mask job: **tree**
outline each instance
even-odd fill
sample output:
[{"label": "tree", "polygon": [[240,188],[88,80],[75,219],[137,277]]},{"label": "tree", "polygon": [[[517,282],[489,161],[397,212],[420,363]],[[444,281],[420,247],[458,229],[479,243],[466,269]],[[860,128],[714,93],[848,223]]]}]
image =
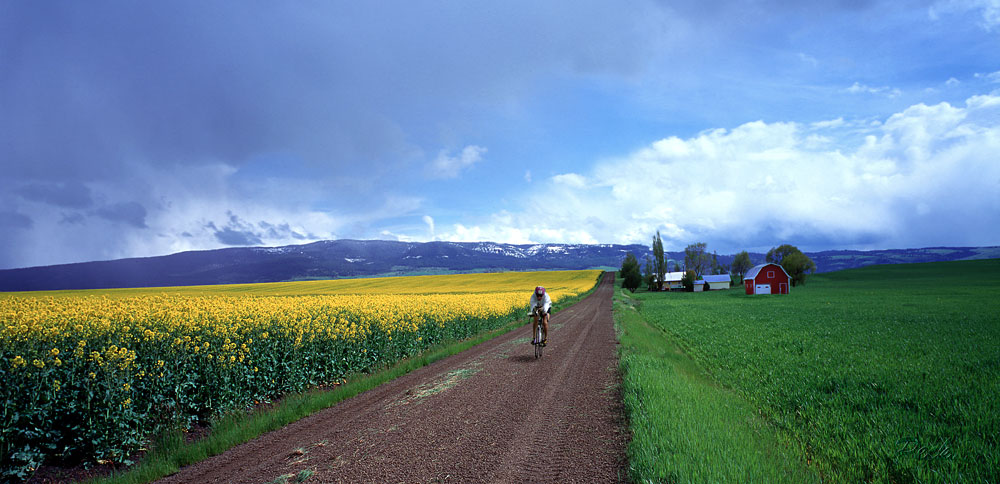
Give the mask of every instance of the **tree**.
[{"label": "tree", "polygon": [[784,244],[780,246],[769,250],[766,255],[766,262],[780,264],[784,257],[793,253],[800,252],[798,248],[789,244]]},{"label": "tree", "polygon": [[673,272],[681,272],[682,269],[681,268],[679,263],[675,262]]},{"label": "tree", "polygon": [[791,277],[793,286],[805,284],[807,274],[815,272],[816,268],[815,263],[795,246],[788,244],[784,244],[778,247],[772,248],[766,255],[766,261],[780,264]]},{"label": "tree", "polygon": [[644,282],[646,283],[647,289],[648,291],[652,291],[657,290],[657,285],[656,276],[654,272],[654,265],[652,260],[647,254],[646,259]]},{"label": "tree", "polygon": [[635,256],[629,251],[623,261],[620,273],[623,280],[622,287],[629,290],[634,293],[641,283],[642,277],[640,273],[639,264]]},{"label": "tree", "polygon": [[710,268],[711,258],[706,251],[706,244],[702,242],[688,245],[685,249],[685,265],[687,269],[695,271],[696,276],[700,276],[704,274],[706,270]]},{"label": "tree", "polygon": [[781,265],[788,272],[792,279],[792,286],[804,285],[807,273],[813,273],[816,269],[815,263],[807,256],[799,251],[785,256],[782,260]]},{"label": "tree", "polygon": [[655,273],[657,280],[657,289],[662,290],[667,270],[667,261],[665,258],[662,240],[659,231],[658,231],[653,239],[652,248],[654,256],[653,262]]},{"label": "tree", "polygon": [[742,281],[746,273],[753,265],[747,251],[742,251],[735,255],[731,268],[731,272],[738,277],[739,281]]},{"label": "tree", "polygon": [[718,259],[717,251],[714,251],[711,257],[711,274],[716,275],[728,273],[728,267],[725,265],[720,263]]},{"label": "tree", "polygon": [[681,282],[687,292],[693,292],[694,288],[694,283],[697,279],[697,276],[694,270],[688,269],[682,277]]}]

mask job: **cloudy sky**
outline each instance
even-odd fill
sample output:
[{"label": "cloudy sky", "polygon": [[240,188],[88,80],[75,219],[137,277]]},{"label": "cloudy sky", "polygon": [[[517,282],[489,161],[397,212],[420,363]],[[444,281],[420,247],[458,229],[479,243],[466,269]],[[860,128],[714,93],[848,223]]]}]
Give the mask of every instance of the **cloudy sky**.
[{"label": "cloudy sky", "polygon": [[792,243],[805,250],[999,245],[1000,241],[1000,0],[878,1],[532,1],[315,1],[36,2],[0,0],[0,268],[167,254],[184,250],[254,245],[288,245],[335,238],[573,243],[648,243],[658,229],[670,251],[701,241],[722,254]]}]

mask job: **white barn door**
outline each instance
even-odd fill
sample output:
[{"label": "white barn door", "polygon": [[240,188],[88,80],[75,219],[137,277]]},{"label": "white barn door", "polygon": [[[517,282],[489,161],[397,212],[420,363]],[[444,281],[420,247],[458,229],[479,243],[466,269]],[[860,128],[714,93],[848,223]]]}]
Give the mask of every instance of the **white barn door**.
[{"label": "white barn door", "polygon": [[771,288],[770,284],[759,284],[755,286],[755,294],[771,294]]}]

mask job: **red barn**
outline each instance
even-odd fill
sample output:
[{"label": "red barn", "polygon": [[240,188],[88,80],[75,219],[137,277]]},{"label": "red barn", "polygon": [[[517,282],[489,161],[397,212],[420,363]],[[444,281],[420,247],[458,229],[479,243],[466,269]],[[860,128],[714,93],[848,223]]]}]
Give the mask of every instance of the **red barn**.
[{"label": "red barn", "polygon": [[767,263],[752,267],[746,274],[743,281],[747,295],[756,294],[788,294],[791,279],[787,272],[779,264]]}]

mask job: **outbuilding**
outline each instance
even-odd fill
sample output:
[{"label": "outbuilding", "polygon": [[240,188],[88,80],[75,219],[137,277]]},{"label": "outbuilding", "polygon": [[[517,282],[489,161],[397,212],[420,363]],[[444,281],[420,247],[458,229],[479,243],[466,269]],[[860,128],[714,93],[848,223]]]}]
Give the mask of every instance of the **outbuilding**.
[{"label": "outbuilding", "polygon": [[729,289],[731,284],[731,277],[727,274],[723,274],[721,275],[704,275],[702,280],[707,284],[706,288],[709,290],[720,290]]},{"label": "outbuilding", "polygon": [[744,277],[743,282],[747,295],[758,294],[788,294],[791,278],[781,265],[773,263],[767,263],[755,266],[748,271]]},{"label": "outbuilding", "polygon": [[[683,289],[683,285],[681,283],[684,273],[685,272],[668,272],[664,274],[664,279],[663,290],[676,290]],[[658,280],[657,276],[654,273],[654,280]]]}]

